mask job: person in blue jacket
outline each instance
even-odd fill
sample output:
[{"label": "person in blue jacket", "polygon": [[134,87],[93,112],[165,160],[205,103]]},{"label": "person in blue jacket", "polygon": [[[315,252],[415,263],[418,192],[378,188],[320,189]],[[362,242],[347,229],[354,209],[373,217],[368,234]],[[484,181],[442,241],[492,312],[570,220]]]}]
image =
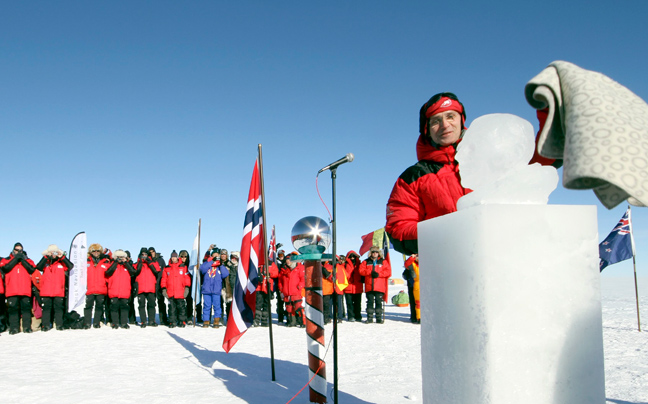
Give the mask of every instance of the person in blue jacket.
[{"label": "person in blue jacket", "polygon": [[214,309],[214,327],[217,328],[220,326],[221,310],[220,302],[224,279],[228,277],[229,273],[228,269],[218,258],[218,253],[213,249],[213,253],[200,267],[201,273],[204,277],[201,290],[203,297],[203,327],[209,327],[209,322],[212,306]]}]

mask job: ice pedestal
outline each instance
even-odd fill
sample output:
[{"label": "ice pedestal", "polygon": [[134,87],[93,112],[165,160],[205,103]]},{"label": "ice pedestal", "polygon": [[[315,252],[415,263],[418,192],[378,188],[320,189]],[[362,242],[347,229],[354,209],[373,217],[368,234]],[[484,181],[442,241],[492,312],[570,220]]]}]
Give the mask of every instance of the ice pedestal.
[{"label": "ice pedestal", "polygon": [[524,205],[482,205],[419,223],[418,229],[421,288],[421,339],[424,403],[458,404],[605,404],[605,395],[596,206]]}]

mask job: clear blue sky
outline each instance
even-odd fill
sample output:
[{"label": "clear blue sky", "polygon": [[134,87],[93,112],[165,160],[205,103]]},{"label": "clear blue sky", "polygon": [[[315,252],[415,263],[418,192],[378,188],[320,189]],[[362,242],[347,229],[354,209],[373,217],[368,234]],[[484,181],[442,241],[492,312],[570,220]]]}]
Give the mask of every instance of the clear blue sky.
[{"label": "clear blue sky", "polygon": [[[240,248],[246,199],[258,143],[263,145],[268,226],[277,226],[278,241],[288,244],[293,223],[305,215],[328,216],[315,190],[315,174],[322,167],[352,151],[356,161],[337,170],[338,253],[360,248],[360,236],[384,225],[385,204],[395,180],[406,167],[414,163],[419,108],[433,93],[455,91],[467,108],[468,122],[487,113],[507,112],[526,118],[537,128],[535,112],[524,100],[524,85],[552,61],[563,60],[606,74],[647,100],[648,1],[637,1],[503,2],[365,1],[342,2],[256,1],[3,2],[0,6],[0,118],[2,197],[0,255],[7,255],[15,241],[21,241],[33,259],[52,242],[67,250],[74,234],[86,230],[90,242],[137,252],[141,246],[154,246],[167,258],[172,250],[189,249],[202,217],[202,251],[212,242],[233,251]],[[604,238],[623,214],[625,204],[607,212],[590,191],[572,191],[559,188],[549,202],[598,205],[600,238]],[[633,211],[640,274],[648,275],[648,212],[638,208]],[[326,171],[318,181],[324,200],[331,203],[331,175]],[[629,262],[607,268],[605,273],[631,275],[632,266]]]}]

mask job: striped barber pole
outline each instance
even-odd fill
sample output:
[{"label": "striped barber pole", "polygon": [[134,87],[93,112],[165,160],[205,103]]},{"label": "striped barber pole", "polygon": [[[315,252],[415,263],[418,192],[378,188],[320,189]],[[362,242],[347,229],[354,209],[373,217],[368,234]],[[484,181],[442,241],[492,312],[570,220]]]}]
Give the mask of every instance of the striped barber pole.
[{"label": "striped barber pole", "polygon": [[322,274],[321,261],[317,260],[307,260],[304,262],[305,268],[305,277],[306,317],[305,326],[306,324],[308,356],[310,401],[314,403],[327,403],[326,395],[327,387],[325,368],[325,363],[323,357],[325,351],[322,283]]}]

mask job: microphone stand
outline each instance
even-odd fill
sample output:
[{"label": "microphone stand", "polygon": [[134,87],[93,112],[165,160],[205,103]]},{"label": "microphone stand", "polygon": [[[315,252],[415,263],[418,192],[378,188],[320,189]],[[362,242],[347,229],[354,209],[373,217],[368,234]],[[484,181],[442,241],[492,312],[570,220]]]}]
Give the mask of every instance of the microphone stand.
[{"label": "microphone stand", "polygon": [[338,404],[338,364],[337,333],[338,301],[338,295],[336,290],[337,272],[336,239],[336,173],[337,167],[331,169],[332,189],[332,269],[333,293],[333,345],[334,367],[334,403]]}]

